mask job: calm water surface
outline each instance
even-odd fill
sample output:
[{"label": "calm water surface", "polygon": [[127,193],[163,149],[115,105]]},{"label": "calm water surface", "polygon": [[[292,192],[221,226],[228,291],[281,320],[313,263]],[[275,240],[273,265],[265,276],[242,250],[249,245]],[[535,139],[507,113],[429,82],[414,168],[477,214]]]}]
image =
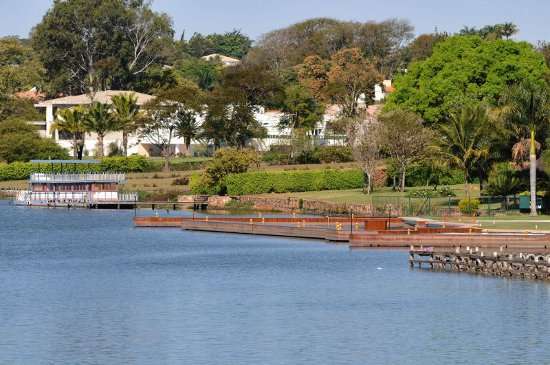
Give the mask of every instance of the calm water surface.
[{"label": "calm water surface", "polygon": [[495,364],[550,364],[550,284],[455,274],[408,271],[406,252],[390,251],[351,251],[344,247],[310,241],[163,230],[133,229],[131,222],[133,212],[77,211],[19,208],[0,202],[0,364]]}]

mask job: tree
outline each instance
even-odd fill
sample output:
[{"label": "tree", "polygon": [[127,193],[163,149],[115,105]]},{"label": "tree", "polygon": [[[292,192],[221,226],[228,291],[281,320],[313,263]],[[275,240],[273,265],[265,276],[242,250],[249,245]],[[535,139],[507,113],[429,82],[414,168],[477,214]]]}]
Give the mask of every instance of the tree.
[{"label": "tree", "polygon": [[260,161],[257,152],[253,150],[230,148],[223,148],[215,152],[213,159],[207,165],[205,170],[201,175],[198,181],[192,189],[195,193],[209,193],[226,194],[226,189],[224,179],[227,175],[232,174],[245,173],[251,166],[259,166]]},{"label": "tree", "polygon": [[301,85],[310,90],[310,91],[317,100],[326,100],[324,93],[328,82],[328,74],[330,67],[330,63],[316,55],[306,57],[301,65],[296,66],[298,79]]},{"label": "tree", "polygon": [[381,158],[381,132],[379,123],[371,116],[350,124],[348,134],[348,138],[355,161],[359,162],[363,171],[365,178],[365,187],[364,191],[369,194],[374,190],[374,177]]},{"label": "tree", "polygon": [[221,34],[214,33],[204,36],[199,33],[194,34],[185,46],[191,56],[200,57],[210,54],[217,53],[234,58],[241,59],[249,52],[252,45],[252,40],[237,29],[232,31]]},{"label": "tree", "polygon": [[394,160],[398,166],[400,177],[400,191],[404,193],[405,187],[405,179],[408,166],[425,155],[426,148],[433,138],[433,133],[429,129],[424,127],[420,117],[416,114],[409,111],[399,110],[394,110],[383,114],[379,116],[380,124],[382,146]]},{"label": "tree", "polygon": [[468,186],[470,179],[470,173],[477,165],[482,160],[488,159],[491,151],[491,132],[495,129],[490,121],[486,107],[482,105],[473,106],[467,105],[462,107],[459,111],[451,113],[448,122],[438,126],[438,138],[436,146],[442,160],[462,170],[464,177],[464,183]]},{"label": "tree", "polygon": [[413,35],[413,28],[407,21],[396,19],[391,19],[380,22],[344,22],[328,18],[314,18],[297,23],[285,28],[270,32],[262,36],[247,57],[250,61],[262,64],[278,73],[286,68],[301,64],[306,56],[317,55],[324,59],[329,59],[334,53],[346,48],[359,48],[362,54],[375,61],[379,71],[390,77],[401,61],[401,52]]},{"label": "tree", "polygon": [[132,93],[124,95],[116,95],[111,98],[113,115],[116,125],[116,129],[122,131],[123,156],[128,156],[128,135],[137,129],[137,124],[136,124],[139,112],[139,107],[137,103],[137,97]]},{"label": "tree", "polygon": [[331,60],[331,66],[328,75],[327,93],[341,108],[341,112],[344,117],[353,117],[357,115],[358,111],[358,102],[361,95],[364,94],[366,103],[372,100],[375,85],[382,80],[382,76],[377,72],[372,64],[363,57],[359,49],[354,48],[352,49],[344,49],[334,54]]},{"label": "tree", "polygon": [[[190,87],[184,88],[179,88],[167,90],[160,93],[158,97],[144,106],[144,112],[139,125],[138,132],[139,138],[145,140],[159,150],[165,161],[163,171],[170,171],[170,160],[174,153],[172,142],[173,138],[177,135],[178,129],[182,129],[185,124],[189,123],[191,119],[197,117],[197,109],[193,109],[194,105],[191,101],[191,97],[195,97],[195,103],[200,104],[197,100],[198,87]],[[196,92],[194,96],[191,93]]]},{"label": "tree", "polygon": [[[324,108],[310,93],[307,89],[300,85],[290,85],[285,90],[285,97],[282,110],[283,114],[278,125],[280,129],[290,129],[293,138],[292,149],[292,154],[295,155],[310,147],[309,137],[319,122],[323,122]],[[301,141],[305,142],[306,146],[301,145]]]},{"label": "tree", "polygon": [[104,137],[108,132],[116,130],[117,126],[114,116],[111,111],[111,106],[107,104],[96,102],[94,102],[86,111],[83,123],[87,131],[96,133],[97,137],[96,150],[96,156],[100,158],[104,158]]},{"label": "tree", "polygon": [[11,95],[18,91],[27,90],[36,87],[40,89],[44,86],[43,83],[44,72],[43,68],[32,49],[27,43],[15,37],[0,38],[0,94],[7,95]]},{"label": "tree", "polygon": [[409,58],[411,62],[419,61],[424,60],[428,58],[432,55],[435,45],[444,40],[449,36],[445,33],[433,33],[431,34],[422,34],[417,37],[408,45],[407,49]]},{"label": "tree", "polygon": [[154,64],[162,64],[162,49],[167,43],[171,44],[173,35],[169,18],[165,15],[155,13],[150,10],[149,3],[142,0],[129,1],[125,0],[56,0],[40,22],[32,31],[32,45],[44,65],[52,94],[59,92],[71,94],[106,88],[119,89],[127,89]]},{"label": "tree", "polygon": [[539,83],[533,82],[527,80],[511,87],[504,94],[502,100],[503,108],[502,115],[509,128],[514,131],[518,138],[530,138],[529,156],[530,166],[530,175],[531,215],[537,216],[536,193],[537,162],[536,147],[536,135],[543,139],[545,138],[548,131],[550,116],[550,96],[546,86]]},{"label": "tree", "polygon": [[520,31],[519,29],[514,23],[508,22],[500,24],[487,25],[479,29],[472,27],[465,27],[459,31],[459,35],[476,35],[486,39],[493,39],[491,40],[506,38],[507,40],[513,35]]},{"label": "tree", "polygon": [[57,112],[57,118],[51,127],[52,131],[65,132],[70,134],[72,139],[73,155],[73,159],[82,159],[85,140],[86,128],[84,124],[85,112],[82,108],[74,107],[75,108],[61,109]]},{"label": "tree", "polygon": [[198,120],[203,111],[203,105],[205,96],[198,86],[190,82],[186,82],[174,88],[162,92],[159,97],[169,103],[177,103],[177,108],[174,109],[174,118],[176,121],[175,136],[183,138],[186,147],[186,151],[189,151],[192,139],[198,137],[200,130],[200,124]]},{"label": "tree", "polygon": [[58,145],[54,140],[47,138],[41,138],[34,127],[25,121],[18,119],[9,119],[0,123],[0,160],[9,163],[16,161],[26,162],[32,159],[67,159],[68,155],[66,150]]},{"label": "tree", "polygon": [[179,83],[185,83],[187,79],[194,82],[203,90],[212,90],[219,79],[221,74],[221,66],[213,62],[209,62],[204,60],[191,58],[192,59],[187,59],[177,63],[174,67],[174,72]]},{"label": "tree", "polygon": [[484,40],[477,36],[453,36],[437,44],[431,57],[423,61],[413,63],[405,74],[398,76],[395,80],[396,91],[390,94],[387,99],[386,110],[397,108],[408,109],[417,113],[429,124],[437,123],[445,119],[457,106],[484,102],[489,106],[495,106],[509,85],[525,80],[541,80],[548,72],[543,57],[530,43],[501,40]]}]

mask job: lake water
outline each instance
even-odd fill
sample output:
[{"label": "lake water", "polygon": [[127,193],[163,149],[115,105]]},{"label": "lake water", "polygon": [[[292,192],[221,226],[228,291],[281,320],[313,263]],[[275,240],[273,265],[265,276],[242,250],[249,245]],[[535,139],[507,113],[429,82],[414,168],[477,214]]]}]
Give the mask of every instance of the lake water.
[{"label": "lake water", "polygon": [[134,229],[131,222],[133,212],[38,209],[11,206],[0,201],[0,364],[417,364],[550,364],[550,284],[537,282],[409,270],[405,251],[351,251],[345,247],[313,241],[234,235],[185,232],[178,229]]}]

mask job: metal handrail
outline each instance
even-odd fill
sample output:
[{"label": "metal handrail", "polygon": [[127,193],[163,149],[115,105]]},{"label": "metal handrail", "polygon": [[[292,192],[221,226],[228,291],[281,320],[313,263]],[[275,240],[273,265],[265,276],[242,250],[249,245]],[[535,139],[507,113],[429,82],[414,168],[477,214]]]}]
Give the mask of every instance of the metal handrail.
[{"label": "metal handrail", "polygon": [[126,180],[125,174],[119,173],[83,173],[77,174],[73,173],[67,174],[41,173],[33,173],[30,177],[30,183],[66,183],[89,182],[110,182],[121,183]]}]

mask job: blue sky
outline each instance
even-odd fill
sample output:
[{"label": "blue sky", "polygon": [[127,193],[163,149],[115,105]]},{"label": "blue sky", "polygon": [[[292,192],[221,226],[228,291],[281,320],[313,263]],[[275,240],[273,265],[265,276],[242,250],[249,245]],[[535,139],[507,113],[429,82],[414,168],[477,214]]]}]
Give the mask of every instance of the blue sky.
[{"label": "blue sky", "polygon": [[[153,7],[157,10],[166,12],[172,16],[178,38],[185,29],[187,39],[193,32],[209,33],[229,31],[236,28],[254,38],[268,31],[279,28],[307,18],[324,16],[347,20],[363,21],[372,20],[380,21],[392,17],[409,19],[415,27],[417,34],[433,31],[435,27],[442,31],[455,32],[465,25],[474,26],[510,21],[517,24],[521,30],[516,38],[535,42],[539,40],[550,40],[550,28],[548,24],[548,14],[550,14],[550,0],[451,0],[276,0],[153,0]],[[41,18],[53,1],[47,0],[0,0],[0,36],[11,35],[27,36],[30,30]]]}]

